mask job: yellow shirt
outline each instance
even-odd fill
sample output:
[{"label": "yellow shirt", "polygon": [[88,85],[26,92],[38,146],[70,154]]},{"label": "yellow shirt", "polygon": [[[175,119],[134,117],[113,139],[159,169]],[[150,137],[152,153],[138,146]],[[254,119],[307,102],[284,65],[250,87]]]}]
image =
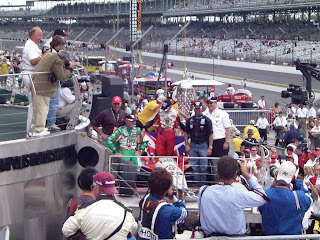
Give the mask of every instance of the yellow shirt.
[{"label": "yellow shirt", "polygon": [[243,139],[247,139],[248,137],[247,133],[250,128],[253,130],[253,136],[251,136],[259,141],[261,138],[258,130],[255,126],[251,125],[249,125],[245,127],[243,133]]},{"label": "yellow shirt", "polygon": [[0,74],[9,74],[9,65],[8,64],[3,62],[3,63],[0,64]]},{"label": "yellow shirt", "polygon": [[242,144],[242,139],[238,138],[240,137],[235,137],[234,139],[233,137],[234,151],[236,152],[240,152],[241,142]]},{"label": "yellow shirt", "polygon": [[[157,113],[157,110],[155,110],[155,107],[158,105],[156,100],[151,100],[153,101],[150,101],[140,114],[138,116],[139,121],[144,125]],[[154,129],[154,127],[151,127],[147,130],[149,131],[153,131]]]}]

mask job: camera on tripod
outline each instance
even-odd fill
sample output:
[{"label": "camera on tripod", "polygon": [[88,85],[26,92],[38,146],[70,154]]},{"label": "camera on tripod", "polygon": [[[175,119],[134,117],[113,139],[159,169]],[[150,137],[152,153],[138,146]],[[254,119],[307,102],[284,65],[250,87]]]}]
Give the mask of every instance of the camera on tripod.
[{"label": "camera on tripod", "polygon": [[291,97],[292,99],[292,103],[295,104],[302,104],[307,105],[309,102],[309,96],[308,91],[300,86],[292,84],[289,84],[289,88],[288,86],[287,90],[283,90],[281,93],[281,97],[283,98],[287,98]]}]

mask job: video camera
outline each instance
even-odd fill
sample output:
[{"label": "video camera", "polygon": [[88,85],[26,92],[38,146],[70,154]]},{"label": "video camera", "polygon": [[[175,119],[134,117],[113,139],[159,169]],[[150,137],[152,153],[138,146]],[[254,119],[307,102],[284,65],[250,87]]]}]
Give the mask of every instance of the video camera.
[{"label": "video camera", "polygon": [[302,104],[306,105],[309,104],[309,96],[308,91],[300,86],[292,84],[289,84],[289,87],[285,90],[281,91],[281,97],[283,98],[287,98],[291,97],[292,99],[292,103],[295,104]]}]

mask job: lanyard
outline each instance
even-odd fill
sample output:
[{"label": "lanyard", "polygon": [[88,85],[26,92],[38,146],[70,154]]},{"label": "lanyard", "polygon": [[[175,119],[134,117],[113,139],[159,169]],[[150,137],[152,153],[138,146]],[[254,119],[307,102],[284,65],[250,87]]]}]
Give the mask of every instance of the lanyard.
[{"label": "lanyard", "polygon": [[111,110],[113,117],[115,121],[115,123],[117,123],[119,119],[120,113],[118,113],[117,119],[116,119],[113,111],[111,107]]}]

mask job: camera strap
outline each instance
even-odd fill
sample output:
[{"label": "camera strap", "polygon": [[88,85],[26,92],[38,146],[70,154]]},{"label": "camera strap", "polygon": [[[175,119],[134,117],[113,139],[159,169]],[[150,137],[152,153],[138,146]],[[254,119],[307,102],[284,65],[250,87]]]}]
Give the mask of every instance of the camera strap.
[{"label": "camera strap", "polygon": [[247,182],[248,181],[241,181],[241,183],[249,190],[247,191],[251,191],[260,196],[266,201],[269,202],[271,201],[268,196],[263,193],[255,189],[250,187]]}]

